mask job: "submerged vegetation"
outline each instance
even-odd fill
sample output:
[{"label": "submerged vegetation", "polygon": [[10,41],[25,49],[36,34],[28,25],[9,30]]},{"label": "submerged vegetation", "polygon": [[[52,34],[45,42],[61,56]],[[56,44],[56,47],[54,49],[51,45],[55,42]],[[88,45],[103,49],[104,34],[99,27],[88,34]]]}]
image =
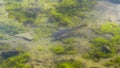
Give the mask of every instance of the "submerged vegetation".
[{"label": "submerged vegetation", "polygon": [[55,67],[56,68],[85,68],[83,62],[81,61],[70,60],[72,61],[68,61],[58,62]]},{"label": "submerged vegetation", "polygon": [[27,63],[28,59],[29,61],[30,55],[27,53],[22,53],[24,54],[20,54],[17,56],[11,57],[3,61],[1,65],[0,63],[0,68],[30,68],[30,65],[24,64]]},{"label": "submerged vegetation", "polygon": [[28,29],[25,29],[22,25],[16,24],[11,24],[13,23],[9,24],[5,24],[0,26],[1,30],[0,28],[0,33],[12,35],[18,34],[22,32],[24,32]]},{"label": "submerged vegetation", "polygon": [[[98,19],[97,22],[90,21],[90,20],[94,20],[95,16],[101,16],[99,15],[95,15],[94,10],[95,12],[96,8],[93,8],[98,4],[97,2],[102,0],[1,0],[0,3],[0,34],[0,68],[119,68],[120,64],[120,55],[119,57],[120,51],[120,24],[108,19],[103,22],[105,23],[99,23]],[[4,58],[2,57],[2,53],[6,53],[4,52],[7,51],[18,50],[16,49],[21,50],[23,51],[13,57],[11,52],[10,57]],[[120,0],[108,0],[114,3],[118,3],[119,5]]]},{"label": "submerged vegetation", "polygon": [[[106,23],[102,25],[100,25],[99,31],[97,30],[96,29],[94,30],[98,32],[96,33],[100,36],[95,38],[94,38],[90,41],[91,43],[91,47],[92,49],[90,53],[89,51],[89,56],[87,55],[89,58],[93,58],[95,61],[95,57],[97,59],[104,58],[108,58],[112,57],[116,54],[118,53],[119,49],[119,37],[120,39],[119,35],[120,37],[119,32],[119,27],[120,29],[119,25],[120,26],[119,24],[108,22],[110,23]],[[109,37],[105,37],[106,33],[108,36]]]},{"label": "submerged vegetation", "polygon": [[[75,21],[72,21],[72,18],[74,18],[74,16],[80,18],[78,17],[83,18],[85,17],[84,11],[86,11],[90,10],[90,8],[97,2],[94,0],[90,0],[92,1],[86,0],[88,1],[84,0],[80,0],[82,1],[76,0],[66,0],[56,1],[52,0],[54,1],[47,0],[49,1],[44,0],[46,1],[42,1],[38,0],[38,1],[33,0],[31,1],[27,0],[21,1],[23,0],[19,1],[14,1],[4,0],[6,1],[5,5],[6,3],[6,9],[8,12],[9,17],[17,20],[21,23],[23,23],[23,25],[41,25],[42,22],[44,22],[38,19],[44,18],[45,20],[49,19],[51,23],[52,23],[52,22],[57,24],[60,25],[66,26],[74,24],[77,24],[73,22]],[[47,23],[47,21],[43,21],[46,23]],[[46,4],[48,5],[43,5]]]},{"label": "submerged vegetation", "polygon": [[56,45],[58,46],[54,46],[52,49],[53,52],[59,55],[62,54],[73,54],[77,53],[77,50],[72,46],[66,45],[68,46]]}]

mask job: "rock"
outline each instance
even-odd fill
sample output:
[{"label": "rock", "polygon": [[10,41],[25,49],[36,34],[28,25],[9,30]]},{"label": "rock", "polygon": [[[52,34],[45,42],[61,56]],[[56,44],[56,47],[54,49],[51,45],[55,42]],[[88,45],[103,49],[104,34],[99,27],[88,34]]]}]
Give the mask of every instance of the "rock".
[{"label": "rock", "polygon": [[19,53],[19,51],[13,50],[15,51],[10,51],[2,52],[1,55],[3,58],[7,58],[18,55]]},{"label": "rock", "polygon": [[14,36],[17,37],[22,38],[26,40],[31,41],[33,40],[33,37],[31,33],[20,33],[22,34],[18,34]]},{"label": "rock", "polygon": [[103,45],[102,47],[102,51],[106,53],[110,53],[111,51],[111,50],[107,45]]}]

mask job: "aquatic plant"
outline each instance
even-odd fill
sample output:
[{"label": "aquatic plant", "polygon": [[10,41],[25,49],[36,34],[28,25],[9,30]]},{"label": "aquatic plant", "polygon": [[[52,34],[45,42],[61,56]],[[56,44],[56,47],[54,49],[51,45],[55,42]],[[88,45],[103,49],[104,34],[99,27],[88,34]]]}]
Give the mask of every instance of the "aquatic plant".
[{"label": "aquatic plant", "polygon": [[105,22],[105,23],[100,25],[98,29],[95,29],[95,31],[99,34],[109,34],[116,35],[120,33],[119,30],[120,32],[120,26],[119,28],[120,25],[116,23],[112,22]]},{"label": "aquatic plant", "polygon": [[84,57],[90,58],[94,60],[95,61],[99,61],[100,58],[108,58],[113,56],[114,54],[115,56],[116,51],[116,47],[112,47],[115,45],[111,45],[109,44],[113,43],[108,40],[102,37],[97,37],[99,38],[95,38],[91,40],[91,44],[92,42],[91,47],[91,51],[86,55]]},{"label": "aquatic plant", "polygon": [[55,46],[51,48],[53,52],[59,55],[62,54],[76,54],[77,52],[77,51],[74,47],[74,46],[65,45],[67,46],[59,45],[57,45],[59,46]]},{"label": "aquatic plant", "polygon": [[0,64],[0,68],[31,68],[29,67],[31,66],[27,65],[26,64],[30,57],[29,53],[22,53],[24,54],[20,54],[17,56],[11,57],[5,60]]},{"label": "aquatic plant", "polygon": [[116,57],[112,59],[106,63],[105,64],[106,67],[112,67],[119,68],[120,64],[120,56],[116,56]]},{"label": "aquatic plant", "polygon": [[66,38],[61,41],[66,44],[71,44],[71,45],[75,43],[76,43],[76,39],[74,38]]},{"label": "aquatic plant", "polygon": [[108,45],[109,41],[106,39],[102,37],[97,37],[99,38],[95,38],[91,40],[91,41],[95,47],[103,46],[104,45]]},{"label": "aquatic plant", "polygon": [[83,65],[82,61],[78,61],[72,60],[74,61],[68,61],[58,62],[55,67],[56,68],[84,68],[84,63]]},{"label": "aquatic plant", "polygon": [[22,23],[26,26],[27,25],[36,25],[36,26],[40,25],[43,21],[38,21],[40,20],[39,19],[43,20],[40,18],[42,17],[38,17],[42,14],[46,15],[43,17],[48,17],[48,20],[43,22],[45,23],[49,22],[53,23],[54,22],[58,22],[58,26],[70,26],[77,23],[73,23],[75,22],[72,20],[74,16],[77,16],[79,19],[79,17],[84,18],[86,16],[84,12],[85,11],[86,11],[90,10],[93,5],[97,3],[96,2],[95,0],[80,0],[82,1],[76,0],[63,0],[61,1],[57,0],[59,1],[53,0],[54,1],[49,0],[45,1],[47,0],[42,1],[36,0],[38,1],[34,0],[31,1],[27,0],[19,0],[21,1],[16,0],[8,1],[10,0],[5,0],[5,9],[7,10],[9,18],[11,18],[17,20],[21,23]]},{"label": "aquatic plant", "polygon": [[120,35],[116,35],[112,37],[110,42],[112,43],[108,43],[112,46],[113,45],[119,45],[120,43]]},{"label": "aquatic plant", "polygon": [[52,50],[54,53],[59,54],[63,54],[65,52],[65,48],[61,45],[59,45],[54,47],[53,46]]},{"label": "aquatic plant", "polygon": [[[88,58],[92,57],[93,59],[93,57],[98,59],[101,58],[108,58],[114,56],[117,52],[118,54],[118,50],[120,49],[118,45],[120,44],[120,38],[119,40],[120,36],[119,34],[120,30],[119,24],[114,23],[110,22],[108,22],[106,23],[99,26],[101,27],[97,28],[99,29],[95,31],[98,32],[96,34],[100,36],[95,38],[94,38],[90,40],[91,46],[91,50],[92,48],[91,52],[90,52],[85,56],[88,56]],[[111,33],[111,37],[107,38],[106,36],[105,38],[105,34],[110,35]]]},{"label": "aquatic plant", "polygon": [[4,24],[0,26],[1,30],[0,28],[0,33],[5,34],[14,35],[20,33],[25,32],[27,29],[20,24],[14,23],[10,23],[8,24]]}]

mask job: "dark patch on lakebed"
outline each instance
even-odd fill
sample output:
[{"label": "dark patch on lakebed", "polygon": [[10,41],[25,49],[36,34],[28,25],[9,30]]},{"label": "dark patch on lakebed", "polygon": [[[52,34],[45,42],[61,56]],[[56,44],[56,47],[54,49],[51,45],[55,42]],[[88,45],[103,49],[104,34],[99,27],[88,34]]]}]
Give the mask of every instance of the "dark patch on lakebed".
[{"label": "dark patch on lakebed", "polygon": [[87,26],[85,25],[80,25],[82,26],[77,26],[69,28],[62,30],[57,31],[59,32],[53,33],[54,40],[61,40],[67,38],[74,37],[87,38],[88,38],[88,39],[96,36],[96,33],[91,29]]},{"label": "dark patch on lakebed", "polygon": [[4,59],[11,57],[18,55],[20,52],[21,51],[13,50],[11,51],[7,51],[1,52],[1,53],[2,58],[6,58]]}]

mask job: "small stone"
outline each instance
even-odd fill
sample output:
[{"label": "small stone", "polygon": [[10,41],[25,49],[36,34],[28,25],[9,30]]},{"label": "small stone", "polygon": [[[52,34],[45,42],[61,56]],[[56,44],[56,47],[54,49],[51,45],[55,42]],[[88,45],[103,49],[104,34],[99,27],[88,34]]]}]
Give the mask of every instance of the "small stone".
[{"label": "small stone", "polygon": [[111,51],[111,50],[107,45],[103,45],[102,47],[102,51],[107,52],[105,53],[110,53]]},{"label": "small stone", "polygon": [[17,37],[22,38],[26,40],[31,41],[33,40],[33,37],[31,33],[20,33],[22,34],[18,34],[14,36]]}]

